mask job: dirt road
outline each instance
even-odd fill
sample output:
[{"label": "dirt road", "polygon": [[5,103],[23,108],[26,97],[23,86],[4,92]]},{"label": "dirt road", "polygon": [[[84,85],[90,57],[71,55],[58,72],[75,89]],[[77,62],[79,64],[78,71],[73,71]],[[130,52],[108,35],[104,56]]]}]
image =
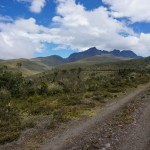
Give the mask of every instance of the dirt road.
[{"label": "dirt road", "polygon": [[142,109],[139,115],[139,120],[138,118],[135,126],[128,130],[128,134],[127,134],[126,138],[121,139],[124,141],[118,146],[118,150],[150,150],[150,94],[147,98],[147,100],[143,105]]},{"label": "dirt road", "polygon": [[[149,86],[150,88],[150,83],[147,84],[136,89],[130,93],[129,93],[116,101],[114,103],[110,104],[102,110],[99,110],[96,116],[86,121],[81,121],[77,124],[66,129],[65,130],[54,137],[49,141],[39,148],[39,150],[66,150],[68,149],[73,150],[78,149],[76,150],[83,149],[88,149],[87,143],[91,142],[96,137],[98,137],[99,131],[104,124],[116,114],[128,103],[142,95]],[[141,148],[146,145],[146,144],[149,139],[146,138],[149,137],[150,121],[149,117],[150,113],[150,102],[145,109],[143,115],[143,121],[138,125],[136,127],[133,132],[128,137],[122,145],[118,146],[118,150],[145,150]],[[110,149],[110,143],[106,143],[105,148],[102,148],[103,150]],[[91,148],[94,149],[101,149],[98,147],[94,147],[96,148]],[[140,139],[142,138],[143,140]]]}]

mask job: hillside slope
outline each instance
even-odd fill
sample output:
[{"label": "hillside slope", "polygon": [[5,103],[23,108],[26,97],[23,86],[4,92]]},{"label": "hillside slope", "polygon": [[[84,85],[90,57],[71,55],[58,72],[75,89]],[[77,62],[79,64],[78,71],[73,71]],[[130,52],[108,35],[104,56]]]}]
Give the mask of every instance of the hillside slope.
[{"label": "hillside slope", "polygon": [[49,57],[44,57],[29,59],[18,59],[10,60],[0,61],[0,67],[5,66],[6,66],[11,70],[16,71],[18,70],[17,63],[21,63],[21,68],[18,69],[23,73],[24,77],[25,76],[37,74],[47,70],[53,69],[52,68],[57,66],[61,64],[64,64],[66,61],[62,58],[58,56],[51,56]]},{"label": "hillside slope", "polygon": [[115,57],[115,56],[108,54],[104,54],[106,55],[98,55],[91,57],[90,57],[83,59],[73,62],[68,63],[63,65],[60,65],[59,68],[67,68],[80,67],[84,67],[93,65],[97,64],[108,63],[116,62],[120,61],[119,62],[123,60],[129,60],[130,58],[119,57]]}]

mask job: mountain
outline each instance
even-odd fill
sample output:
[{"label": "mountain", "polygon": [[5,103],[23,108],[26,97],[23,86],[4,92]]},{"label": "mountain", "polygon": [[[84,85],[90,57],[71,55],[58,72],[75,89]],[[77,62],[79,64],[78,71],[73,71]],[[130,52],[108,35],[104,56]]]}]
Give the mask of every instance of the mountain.
[{"label": "mountain", "polygon": [[122,51],[118,50],[114,50],[109,52],[104,50],[99,50],[95,47],[93,47],[85,51],[71,54],[68,58],[68,61],[71,62],[86,58],[98,55],[110,54],[114,56],[120,57],[131,58],[140,58],[140,56],[137,56],[133,51],[129,50],[124,50]]},{"label": "mountain", "polygon": [[133,51],[129,50],[124,50],[122,51],[118,50],[114,50],[109,53],[111,54],[118,57],[132,58],[141,58],[141,57],[136,55]]},{"label": "mountain", "polygon": [[107,62],[111,62],[118,61],[131,58],[140,58],[134,52],[126,50],[122,51],[118,50],[114,50],[110,52],[103,50],[99,50],[95,47],[94,47],[85,51],[71,54],[67,59],[66,57],[66,59],[56,55],[54,55],[46,57],[41,57],[29,59],[22,59],[4,60],[0,60],[0,68],[5,65],[6,66],[7,66],[9,70],[17,71],[20,68],[16,67],[18,62],[22,64],[20,71],[24,74],[22,75],[27,76],[37,74],[51,69],[58,66],[65,64],[67,64],[66,66],[70,67],[71,66],[85,66],[93,64],[97,64]]}]

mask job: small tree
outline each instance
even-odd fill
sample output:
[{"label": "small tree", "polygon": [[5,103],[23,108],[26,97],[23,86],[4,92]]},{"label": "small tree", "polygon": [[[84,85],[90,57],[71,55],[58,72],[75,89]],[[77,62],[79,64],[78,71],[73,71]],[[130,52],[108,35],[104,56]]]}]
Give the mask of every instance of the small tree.
[{"label": "small tree", "polygon": [[62,73],[62,79],[63,79],[67,72],[67,70],[63,70],[61,71]]},{"label": "small tree", "polygon": [[80,74],[82,70],[83,69],[79,67],[77,71],[78,80],[79,78],[80,80]]},{"label": "small tree", "polygon": [[2,68],[4,71],[7,70],[8,70],[8,66],[4,65]]},{"label": "small tree", "polygon": [[57,75],[58,77],[58,72],[56,70],[54,73],[54,77],[52,82],[55,82]]},{"label": "small tree", "polygon": [[48,93],[48,87],[47,83],[45,83],[44,81],[42,82],[41,83],[39,91],[40,94],[43,95]]},{"label": "small tree", "polygon": [[18,67],[18,71],[21,69],[22,65],[22,63],[21,62],[17,62],[16,66]]}]

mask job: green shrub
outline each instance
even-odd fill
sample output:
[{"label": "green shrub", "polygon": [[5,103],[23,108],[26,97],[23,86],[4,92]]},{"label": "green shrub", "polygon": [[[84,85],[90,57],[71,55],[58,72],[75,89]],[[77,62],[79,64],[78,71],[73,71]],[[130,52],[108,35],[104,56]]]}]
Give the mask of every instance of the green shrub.
[{"label": "green shrub", "polygon": [[85,94],[84,92],[83,98],[89,98],[93,97],[94,93],[92,92],[86,92]]},{"label": "green shrub", "polygon": [[118,93],[123,91],[124,90],[120,87],[116,88],[108,88],[107,91],[111,93]]},{"label": "green shrub", "polygon": [[39,90],[39,94],[41,95],[48,94],[48,84],[47,83],[43,81],[44,82],[41,82]]},{"label": "green shrub", "polygon": [[26,96],[32,96],[36,94],[36,88],[31,86],[31,87],[26,88]]},{"label": "green shrub", "polygon": [[92,97],[93,99],[100,102],[101,103],[106,103],[105,98],[101,95],[96,95]]},{"label": "green shrub", "polygon": [[20,132],[15,131],[17,132],[11,131],[9,133],[8,131],[6,135],[6,132],[0,132],[0,144],[3,144],[14,141],[15,140],[19,137],[20,133]]},{"label": "green shrub", "polygon": [[96,95],[92,97],[93,99],[98,101],[102,99],[102,96],[100,95]]},{"label": "green shrub", "polygon": [[30,96],[27,100],[27,102],[32,103],[37,103],[43,100],[43,97],[38,95],[33,95],[35,96]]},{"label": "green shrub", "polygon": [[94,91],[98,90],[99,87],[98,84],[96,84],[92,83],[94,84],[89,84],[86,88],[87,91]]},{"label": "green shrub", "polygon": [[91,103],[86,103],[85,105],[85,109],[94,108],[96,106],[94,102],[89,102]]},{"label": "green shrub", "polygon": [[53,121],[57,122],[55,121],[60,122],[66,121],[65,113],[66,115],[66,110],[62,108],[63,109],[55,110],[53,113]]},{"label": "green shrub", "polygon": [[61,100],[62,103],[68,106],[72,106],[76,105],[81,104],[81,100],[80,97],[76,96],[64,96],[66,97],[62,97]]},{"label": "green shrub", "polygon": [[11,98],[11,94],[8,90],[4,89],[1,89],[0,92],[0,99],[1,103],[3,101],[9,101]]},{"label": "green shrub", "polygon": [[21,125],[20,117],[16,108],[14,108],[11,106],[6,105],[6,106],[1,107],[0,105],[0,144],[2,144],[16,140],[19,136],[21,131],[22,130]]},{"label": "green shrub", "polygon": [[37,104],[31,106],[33,107],[30,107],[29,112],[30,114],[35,115],[48,115],[52,114],[52,113],[54,109],[55,108],[53,108],[48,105],[43,105],[37,103]]},{"label": "green shrub", "polygon": [[60,85],[53,83],[49,85],[48,86],[48,95],[52,95],[59,94],[63,93],[63,89]]},{"label": "green shrub", "polygon": [[22,128],[24,129],[33,128],[35,127],[36,123],[30,120],[31,121],[27,121],[22,124]]}]

